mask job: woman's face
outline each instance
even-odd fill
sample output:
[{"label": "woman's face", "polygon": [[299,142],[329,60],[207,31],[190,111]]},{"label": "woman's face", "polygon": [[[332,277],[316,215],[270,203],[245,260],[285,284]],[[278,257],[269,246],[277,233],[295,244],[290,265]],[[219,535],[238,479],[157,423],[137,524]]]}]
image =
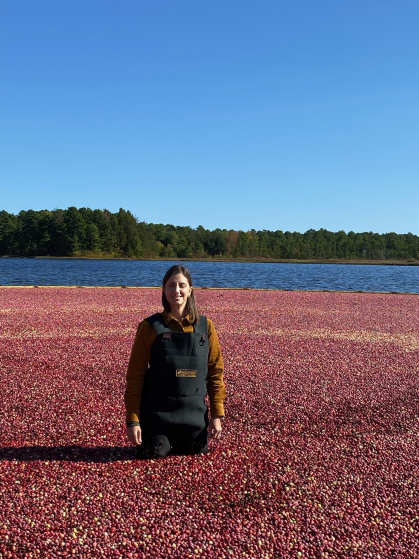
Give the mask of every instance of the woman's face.
[{"label": "woman's face", "polygon": [[182,314],[185,308],[188,298],[192,291],[187,279],[182,273],[171,275],[166,283],[163,290],[170,307],[173,314]]}]

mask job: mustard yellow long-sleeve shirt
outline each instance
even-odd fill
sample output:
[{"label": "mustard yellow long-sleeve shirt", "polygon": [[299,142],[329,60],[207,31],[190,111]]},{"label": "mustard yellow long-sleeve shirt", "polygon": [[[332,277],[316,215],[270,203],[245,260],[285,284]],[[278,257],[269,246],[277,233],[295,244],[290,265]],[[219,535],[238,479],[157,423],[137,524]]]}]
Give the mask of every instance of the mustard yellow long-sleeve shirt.
[{"label": "mustard yellow long-sleeve shirt", "polygon": [[[148,321],[144,320],[138,326],[128,367],[126,378],[125,403],[127,424],[131,425],[139,422],[140,414],[140,406],[145,374],[149,363],[151,347],[157,336],[155,329]],[[209,398],[211,417],[224,417],[225,385],[223,379],[224,366],[218,337],[214,326],[211,320],[207,318],[208,324],[208,335],[209,343],[207,389]],[[165,323],[173,332],[193,332],[194,330],[188,316],[179,321],[170,313],[164,311],[162,315]]]}]

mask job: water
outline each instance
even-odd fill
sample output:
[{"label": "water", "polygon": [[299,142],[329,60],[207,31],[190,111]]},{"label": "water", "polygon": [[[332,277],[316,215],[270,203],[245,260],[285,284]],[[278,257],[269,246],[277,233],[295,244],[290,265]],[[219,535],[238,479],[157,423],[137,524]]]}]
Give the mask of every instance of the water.
[{"label": "water", "polygon": [[48,259],[0,258],[0,285],[38,285],[133,286],[159,286],[166,271],[173,264],[181,263],[190,269],[195,286],[281,289],[300,290],[326,290],[419,292],[419,266],[364,265],[274,263],[206,262],[183,262],[141,260],[137,261],[120,260]]}]

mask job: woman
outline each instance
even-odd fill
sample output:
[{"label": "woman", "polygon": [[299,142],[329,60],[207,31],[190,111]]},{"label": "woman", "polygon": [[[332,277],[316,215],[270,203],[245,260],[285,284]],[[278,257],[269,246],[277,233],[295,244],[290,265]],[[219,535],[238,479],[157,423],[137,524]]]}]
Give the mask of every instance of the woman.
[{"label": "woman", "polygon": [[[137,457],[166,457],[169,453],[192,454],[204,454],[208,452],[208,430],[211,438],[219,440],[221,436],[221,420],[224,416],[225,386],[223,380],[224,367],[217,335],[212,322],[198,312],[195,302],[191,275],[184,266],[175,265],[168,270],[163,278],[162,299],[164,311],[149,317],[139,324],[128,367],[125,399],[128,440],[137,446]],[[207,391],[210,403],[211,421],[208,420],[208,410],[204,401]]]}]

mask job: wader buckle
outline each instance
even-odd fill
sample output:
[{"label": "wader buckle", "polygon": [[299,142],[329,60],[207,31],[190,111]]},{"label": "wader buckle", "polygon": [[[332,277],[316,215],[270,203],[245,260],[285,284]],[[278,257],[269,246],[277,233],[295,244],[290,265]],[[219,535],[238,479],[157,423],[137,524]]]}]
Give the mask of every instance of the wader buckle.
[{"label": "wader buckle", "polygon": [[171,333],[169,332],[164,332],[162,338],[163,338],[163,342],[170,341],[171,341]]},{"label": "wader buckle", "polygon": [[204,334],[202,334],[201,337],[199,344],[201,346],[203,346],[205,343],[206,339],[206,335]]}]

